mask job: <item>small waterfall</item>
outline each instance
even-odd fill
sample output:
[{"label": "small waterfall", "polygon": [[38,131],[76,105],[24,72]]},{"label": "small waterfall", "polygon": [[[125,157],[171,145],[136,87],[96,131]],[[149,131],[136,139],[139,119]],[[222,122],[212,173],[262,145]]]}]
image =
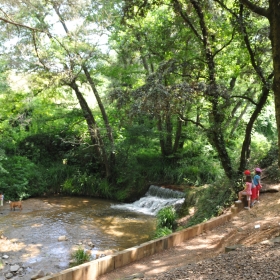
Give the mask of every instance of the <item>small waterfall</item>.
[{"label": "small waterfall", "polygon": [[185,194],[179,191],[175,191],[171,189],[160,187],[153,185],[151,185],[145,196],[141,198],[133,203],[129,204],[123,204],[111,205],[112,208],[121,209],[139,212],[146,214],[152,215],[156,215],[159,210],[165,207],[170,206],[179,207],[184,202],[184,198]]}]

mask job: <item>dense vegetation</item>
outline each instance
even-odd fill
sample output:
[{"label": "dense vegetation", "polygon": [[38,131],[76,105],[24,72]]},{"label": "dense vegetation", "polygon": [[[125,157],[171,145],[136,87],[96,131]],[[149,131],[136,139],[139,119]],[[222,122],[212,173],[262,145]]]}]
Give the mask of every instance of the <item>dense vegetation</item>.
[{"label": "dense vegetation", "polygon": [[[163,184],[195,186],[201,199],[186,191],[187,202],[181,215],[187,214],[187,208],[196,203],[199,210],[191,223],[199,222],[221,213],[235,198],[236,192],[242,185],[242,173],[245,168],[274,166],[272,174],[279,179],[276,156],[278,149],[276,118],[280,128],[280,109],[278,105],[277,69],[279,62],[271,60],[277,49],[275,35],[270,29],[270,25],[277,26],[269,12],[271,8],[265,1],[260,1],[261,8],[248,1],[227,1],[133,0],[66,1],[36,0],[12,1],[2,0],[0,6],[1,41],[0,72],[1,105],[0,112],[0,168],[1,176],[0,187],[6,199],[23,199],[34,196],[58,194],[81,195],[127,201],[132,201],[143,195],[150,184]],[[264,17],[251,13],[250,8]]]}]

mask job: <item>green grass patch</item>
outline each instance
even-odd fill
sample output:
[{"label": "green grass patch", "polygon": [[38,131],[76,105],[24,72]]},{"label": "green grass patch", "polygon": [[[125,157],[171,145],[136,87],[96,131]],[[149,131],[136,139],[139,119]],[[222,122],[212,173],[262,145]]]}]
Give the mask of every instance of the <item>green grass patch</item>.
[{"label": "green grass patch", "polygon": [[71,255],[73,262],[71,263],[71,267],[73,267],[90,261],[91,260],[91,256],[82,248],[78,248],[78,249],[71,254]]}]

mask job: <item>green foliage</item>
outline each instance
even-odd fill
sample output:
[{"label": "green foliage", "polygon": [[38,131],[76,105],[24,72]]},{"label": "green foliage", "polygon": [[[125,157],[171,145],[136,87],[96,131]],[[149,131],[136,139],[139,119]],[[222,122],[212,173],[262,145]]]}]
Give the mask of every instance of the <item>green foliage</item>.
[{"label": "green foliage", "polygon": [[271,145],[266,136],[258,133],[255,133],[253,138],[252,136],[252,140],[251,145],[252,155],[250,161],[250,165],[254,166],[252,167],[259,166],[260,164],[260,163],[262,160],[268,153],[270,149]]},{"label": "green foliage", "polygon": [[56,133],[56,131],[51,132],[53,133],[47,132],[49,133],[43,133],[31,135],[25,138],[18,143],[18,153],[29,158],[35,163],[39,164],[48,165],[54,161],[62,160],[67,152],[73,151],[76,145],[75,142],[75,136],[68,132],[68,134],[62,133]]},{"label": "green foliage", "polygon": [[271,180],[271,182],[276,183],[280,183],[280,170],[277,162],[274,162],[270,167],[265,170],[265,173],[268,178],[268,180]]},{"label": "green foliage", "polygon": [[82,248],[80,247],[71,254],[71,255],[73,262],[72,264],[71,262],[71,267],[77,266],[90,261],[91,260],[91,256]]},{"label": "green foliage", "polygon": [[163,237],[172,233],[173,232],[170,228],[166,227],[162,227],[164,228],[157,228],[155,232],[154,239],[158,238]]},{"label": "green foliage", "polygon": [[271,147],[267,153],[260,161],[260,165],[263,169],[264,168],[268,167],[272,165],[277,161],[278,157],[278,149],[279,149],[276,143],[272,143]]},{"label": "green foliage", "polygon": [[42,195],[43,193],[52,194],[57,193],[61,193],[62,191],[62,187],[61,187],[64,183],[66,181],[73,176],[74,173],[76,169],[74,166],[70,166],[66,165],[61,162],[57,162],[53,161],[52,164],[45,166],[41,165],[37,165],[37,185],[39,185],[37,189],[38,190],[37,195]]},{"label": "green foliage", "polygon": [[24,157],[15,156],[11,156],[6,159],[3,163],[3,167],[8,172],[2,172],[1,177],[1,190],[4,194],[6,200],[11,199],[9,200],[14,200],[23,199],[28,197],[32,195],[32,192],[29,187],[31,181],[36,177],[35,170],[36,166],[31,161]]},{"label": "green foliage", "polygon": [[189,211],[190,207],[192,207],[196,206],[199,199],[199,198],[204,191],[207,186],[201,186],[199,187],[189,187],[184,190],[185,194],[185,198],[184,202],[178,212],[178,216],[181,217],[188,215],[189,215]]},{"label": "green foliage", "polygon": [[155,238],[163,237],[164,236],[170,234],[176,229],[177,225],[176,221],[177,217],[177,215],[175,209],[171,206],[163,208],[160,210],[159,210],[156,216],[157,220],[157,225],[154,237]]},{"label": "green foliage", "polygon": [[157,216],[156,214],[157,220],[157,228],[165,228],[165,227],[171,230],[174,230],[176,227],[177,226],[176,221],[177,215],[175,209],[171,206],[167,207],[166,207],[158,211]]},{"label": "green foliage", "polygon": [[196,205],[197,209],[195,213],[190,219],[187,225],[188,227],[208,220],[213,217],[215,217],[223,213],[224,209],[230,206],[236,197],[236,193],[233,190],[233,182],[229,182],[225,177],[224,179],[216,182],[216,184],[210,185],[206,187],[199,197]]},{"label": "green foliage", "polygon": [[260,162],[260,166],[263,168],[265,168],[265,176],[266,176],[268,181],[270,181],[274,183],[276,182],[280,182],[280,170],[278,164],[278,147],[276,144],[272,144],[270,149],[265,157],[264,156]]},{"label": "green foliage", "polygon": [[[223,153],[218,154],[210,144],[206,132],[213,122],[220,134],[217,139],[225,139],[224,154],[229,153],[233,169],[237,169],[246,126],[255,107],[253,102],[247,102],[250,97],[257,105],[261,91],[260,79],[254,76],[248,54],[244,49],[243,36],[233,33],[237,28],[231,25],[234,21],[228,10],[222,10],[214,2],[197,2],[205,11],[204,16],[209,34],[207,51],[215,51],[213,57],[216,68],[205,70],[205,49],[180,15],[192,10],[191,5],[164,5],[169,1],[144,1],[127,1],[127,11],[143,15],[139,22],[137,17],[130,19],[128,25],[120,24],[120,7],[113,0],[72,6],[66,3],[61,11],[61,23],[70,16],[77,19],[77,31],[73,26],[68,34],[57,33],[50,27],[48,15],[53,12],[51,6],[6,4],[7,11],[18,9],[13,22],[34,21],[48,31],[48,35],[28,37],[31,33],[20,32],[11,25],[1,33],[3,44],[0,66],[0,80],[1,96],[0,121],[1,139],[0,160],[1,190],[11,199],[55,193],[62,193],[74,195],[86,195],[123,201],[136,199],[143,194],[150,182],[159,182],[197,186],[211,183],[213,185],[194,193],[188,193],[184,213],[188,211],[189,205],[198,205],[199,209],[192,222],[203,221],[220,214],[232,198],[233,183],[218,183],[224,172],[220,164]],[[73,96],[72,89],[67,86],[75,79],[85,100],[91,97],[90,86],[80,66],[86,66],[96,86],[95,93],[102,90],[101,103],[109,96],[108,82],[114,90],[111,96],[115,103],[104,103],[116,143],[111,146],[98,107],[92,110],[101,138],[96,143],[88,135],[86,119]],[[275,139],[276,131],[272,102],[268,102],[256,121],[252,134],[250,166],[258,165],[267,167],[275,164],[273,149],[264,157]],[[260,55],[256,60],[265,77],[272,71],[267,36],[267,23],[259,18],[251,22],[249,38],[256,54]],[[98,29],[102,30],[100,23],[111,30],[111,47],[117,51],[110,58],[103,52],[99,52],[97,45],[91,43],[89,38],[98,36]],[[107,179],[95,149],[103,139],[104,149],[109,156],[113,148],[116,155],[111,178]],[[25,85],[12,91],[7,78],[10,73],[4,71],[7,65],[16,67],[23,75],[11,75],[13,87],[20,81]],[[199,31],[199,20],[194,10],[187,15],[194,28]],[[209,87],[208,70],[216,76],[215,92]],[[37,53],[19,51],[23,45],[25,49],[31,49],[36,42]],[[278,179],[278,172],[276,168],[267,170]],[[12,44],[13,40],[17,44],[5,49],[6,43]],[[44,66],[34,62],[38,61],[38,54]],[[176,131],[177,123],[184,124]],[[179,142],[175,152],[175,140]],[[234,185],[240,185],[237,177]],[[107,18],[108,10],[113,17]],[[258,33],[258,40],[252,35]],[[247,13],[248,21],[252,18]],[[176,132],[181,135],[176,139]]]}]

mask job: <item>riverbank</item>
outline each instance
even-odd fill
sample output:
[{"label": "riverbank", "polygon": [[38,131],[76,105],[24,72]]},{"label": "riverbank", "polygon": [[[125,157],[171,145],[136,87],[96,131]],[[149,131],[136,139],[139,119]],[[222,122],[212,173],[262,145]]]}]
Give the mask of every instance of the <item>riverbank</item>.
[{"label": "riverbank", "polygon": [[[265,185],[263,186],[273,192],[265,192],[261,194],[261,202],[257,204],[250,210],[244,210],[239,213],[230,221],[223,225],[180,244],[177,246],[167,250],[113,271],[98,278],[98,280],[132,279],[133,275],[137,275],[139,279],[143,279],[152,280],[156,279],[161,280],[188,279],[192,280],[205,279],[242,279],[236,275],[245,275],[252,279],[279,279],[276,273],[279,269],[279,243],[275,243],[270,240],[279,236],[280,228],[280,185]],[[235,245],[242,246],[235,251],[225,254],[225,247],[229,247]],[[261,270],[256,269],[259,263],[262,259]],[[269,263],[273,258],[274,264]],[[254,273],[251,269],[256,266]],[[267,273],[271,265],[271,272]],[[266,270],[263,266],[267,266]],[[249,273],[253,276],[249,277]]]}]

